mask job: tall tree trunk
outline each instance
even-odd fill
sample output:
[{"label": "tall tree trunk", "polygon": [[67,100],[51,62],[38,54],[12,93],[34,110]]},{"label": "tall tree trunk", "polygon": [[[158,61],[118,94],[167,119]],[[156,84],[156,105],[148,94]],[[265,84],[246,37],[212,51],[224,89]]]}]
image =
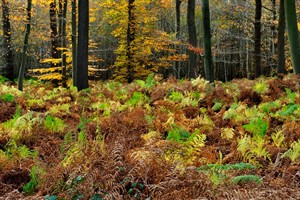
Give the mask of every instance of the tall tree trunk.
[{"label": "tall tree trunk", "polygon": [[285,64],[285,17],[284,4],[284,0],[280,0],[279,15],[278,33],[278,44],[277,48],[278,54],[278,61],[277,72],[285,74],[286,73]]},{"label": "tall tree trunk", "polygon": [[[50,21],[51,39],[51,52],[52,58],[56,58],[55,59],[59,58],[58,50],[57,49],[59,45],[58,42],[58,38],[57,21],[57,11],[56,0],[53,0],[50,4]],[[56,64],[52,64],[52,67],[55,67]]]},{"label": "tall tree trunk", "polygon": [[214,76],[214,70],[212,54],[211,45],[211,36],[210,21],[210,17],[209,0],[202,0],[202,7],[203,21],[204,39],[204,51],[205,55],[204,59],[205,65],[205,73],[206,79],[210,81],[211,82],[213,82],[215,77]]},{"label": "tall tree trunk", "polygon": [[291,54],[294,72],[295,74],[299,74],[300,72],[300,50],[299,37],[299,33],[297,23],[297,19],[296,8],[295,4],[296,4],[295,0],[285,0],[284,3],[287,27],[288,37]]},{"label": "tall tree trunk", "polygon": [[5,46],[4,53],[5,62],[6,66],[4,68],[4,73],[5,77],[6,77],[12,81],[13,81],[14,77],[13,59],[13,55],[11,47],[12,47],[11,36],[11,35],[10,14],[8,2],[7,0],[2,0],[2,23],[3,27],[4,43],[4,48]]},{"label": "tall tree trunk", "polygon": [[189,63],[188,74],[189,78],[195,78],[196,74],[195,72],[196,70],[196,64],[197,56],[193,50],[196,46],[197,48],[197,38],[195,22],[195,0],[188,0],[187,19],[188,28],[189,42],[190,48],[188,52],[189,56]]},{"label": "tall tree trunk", "polygon": [[136,31],[135,26],[135,18],[134,14],[135,6],[134,4],[135,0],[128,0],[128,18],[127,37],[127,71],[126,76],[128,83],[131,83],[134,79],[134,67],[133,53],[134,55],[132,44],[135,38]]},{"label": "tall tree trunk", "polygon": [[75,83],[77,79],[77,74],[76,69],[77,69],[76,65],[77,61],[76,63],[77,49],[76,37],[77,29],[77,22],[76,15],[77,11],[76,4],[76,0],[72,0],[72,67],[73,83]]},{"label": "tall tree trunk", "polygon": [[26,62],[28,42],[30,34],[31,28],[31,14],[32,0],[27,0],[27,7],[26,12],[27,10],[26,25],[26,29],[23,46],[22,53],[22,59],[21,66],[19,71],[18,82],[18,89],[21,91],[23,91],[23,81],[25,70],[26,65],[25,67]]},{"label": "tall tree trunk", "polygon": [[[182,0],[176,0],[176,7],[175,5],[176,13],[176,39],[179,41],[181,38],[181,6]],[[175,61],[175,73],[177,70],[178,74],[178,78],[180,77],[181,65],[180,67],[181,62],[178,60],[179,61]],[[177,45],[176,50],[176,54],[180,55],[180,45]]]},{"label": "tall tree trunk", "polygon": [[79,16],[78,21],[78,43],[77,66],[77,78],[75,86],[77,86],[78,90],[79,91],[83,89],[85,89],[89,87],[88,82],[88,51],[89,29],[89,0],[79,0],[78,3],[78,12]]},{"label": "tall tree trunk", "polygon": [[66,41],[67,41],[66,36],[66,30],[67,12],[67,0],[62,0],[62,12],[61,29],[61,47],[64,49],[61,51],[62,65],[62,83],[63,87],[66,87],[67,76],[66,73],[67,68],[66,57],[66,50],[67,46]]},{"label": "tall tree trunk", "polygon": [[274,54],[275,56],[276,50],[276,42],[275,44],[276,36],[276,26],[275,24],[277,19],[276,4],[276,0],[271,0],[272,4],[272,16],[273,14],[272,19],[273,21],[271,27],[272,38],[270,39],[272,40],[270,49],[273,57]]},{"label": "tall tree trunk", "polygon": [[254,36],[254,51],[255,69],[255,77],[261,76],[262,75],[261,56],[261,26],[262,8],[262,0],[255,0],[256,4],[255,13],[255,18],[254,27],[255,31]]}]

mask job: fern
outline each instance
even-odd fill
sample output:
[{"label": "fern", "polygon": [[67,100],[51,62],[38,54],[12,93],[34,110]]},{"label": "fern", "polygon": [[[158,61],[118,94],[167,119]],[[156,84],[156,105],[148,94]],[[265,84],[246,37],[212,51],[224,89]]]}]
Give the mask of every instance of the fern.
[{"label": "fern", "polygon": [[183,129],[177,126],[174,126],[168,133],[167,140],[172,140],[180,143],[186,141],[190,137],[190,133]]},{"label": "fern", "polygon": [[290,104],[285,106],[281,109],[281,110],[277,112],[279,116],[283,117],[292,115],[296,110],[300,108],[300,105],[298,104]]},{"label": "fern", "polygon": [[262,179],[259,177],[255,175],[240,175],[242,176],[233,177],[230,182],[236,184],[241,184],[250,182],[254,182],[258,184],[262,184]]},{"label": "fern", "polygon": [[209,164],[199,167],[198,170],[210,170],[214,168],[215,170],[220,172],[223,171],[240,170],[251,169],[255,169],[256,167],[248,163],[246,163],[240,162],[242,163],[228,164],[223,165],[221,164]]},{"label": "fern", "polygon": [[281,106],[281,102],[277,100],[275,101],[270,102],[262,103],[258,106],[261,111],[267,114],[271,112],[273,110],[279,109]]},{"label": "fern", "polygon": [[13,94],[8,94],[10,93],[6,94],[2,96],[0,96],[0,100],[1,99],[6,102],[11,102],[11,103],[15,101],[15,98]]},{"label": "fern", "polygon": [[221,109],[222,107],[222,103],[220,102],[216,102],[212,108],[213,111],[217,111]]},{"label": "fern", "polygon": [[125,104],[126,105],[133,106],[131,107],[138,106],[143,104],[148,100],[150,99],[147,96],[140,92],[134,92],[132,96]]},{"label": "fern", "polygon": [[56,117],[54,117],[50,115],[48,115],[45,119],[44,124],[45,128],[52,132],[53,133],[63,133],[63,132],[66,127],[66,124],[65,126],[64,121]]},{"label": "fern", "polygon": [[183,107],[189,106],[196,107],[198,106],[198,102],[197,100],[190,97],[183,97],[183,100],[182,98],[180,106]]},{"label": "fern", "polygon": [[7,81],[10,79],[5,78],[5,77],[0,75],[0,84],[2,84]]},{"label": "fern", "polygon": [[5,152],[6,156],[10,159],[14,159],[19,160],[20,158],[20,160],[28,158],[35,158],[37,156],[38,152],[36,151],[31,151],[28,147],[24,145],[20,146],[18,146],[15,140],[11,140],[5,147],[6,151]]},{"label": "fern", "polygon": [[260,166],[260,164],[256,161],[256,157],[261,157],[265,159],[271,160],[270,155],[266,150],[264,146],[265,144],[264,138],[257,136],[252,138],[246,135],[241,139],[238,140],[238,146],[237,150],[240,151],[243,157],[244,162],[248,162],[256,166]]},{"label": "fern", "polygon": [[296,94],[292,92],[292,90],[288,88],[285,88],[285,89],[289,103],[288,101],[289,104],[294,104],[296,100]]},{"label": "fern", "polygon": [[28,194],[32,194],[36,189],[39,183],[40,183],[40,179],[39,177],[40,175],[45,173],[45,172],[42,168],[35,166],[33,166],[30,172],[30,182],[26,183],[23,187],[24,192],[28,195]]},{"label": "fern", "polygon": [[285,137],[282,130],[277,130],[276,132],[271,135],[272,140],[276,147],[281,148],[281,146],[282,146],[285,139]]},{"label": "fern", "polygon": [[282,156],[283,157],[287,157],[291,159],[292,163],[293,163],[297,162],[300,157],[300,140],[297,140],[299,141],[293,143],[292,146],[292,148],[286,151]]},{"label": "fern", "polygon": [[221,128],[221,135],[222,139],[230,139],[228,140],[233,139],[235,132],[234,134],[234,129],[232,128]]},{"label": "fern", "polygon": [[195,149],[199,149],[205,146],[206,135],[204,134],[200,134],[200,130],[198,129],[196,129],[192,135],[187,139],[186,144],[189,147],[193,147]]},{"label": "fern", "polygon": [[70,104],[56,104],[54,105],[49,109],[48,114],[53,115],[60,114],[58,113],[64,114],[68,113],[69,115],[70,111]]},{"label": "fern", "polygon": [[264,82],[257,82],[254,87],[253,90],[259,94],[264,94],[264,93],[268,92],[269,88],[269,86]]},{"label": "fern", "polygon": [[155,73],[154,75],[154,73],[150,73],[146,79],[145,83],[145,87],[148,89],[150,89],[154,87],[156,83],[155,79],[154,78]]},{"label": "fern", "polygon": [[244,125],[243,124],[243,128],[247,131],[251,133],[253,133],[254,136],[257,136],[264,137],[268,129],[268,122],[265,121],[261,118],[257,118],[259,119],[252,120],[252,122],[248,124]]}]

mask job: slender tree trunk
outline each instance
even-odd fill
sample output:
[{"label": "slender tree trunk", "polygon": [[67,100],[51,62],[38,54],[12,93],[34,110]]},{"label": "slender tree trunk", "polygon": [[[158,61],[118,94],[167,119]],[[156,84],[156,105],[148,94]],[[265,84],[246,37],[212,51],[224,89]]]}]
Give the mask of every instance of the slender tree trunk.
[{"label": "slender tree trunk", "polygon": [[67,76],[66,73],[67,68],[66,57],[66,50],[67,46],[66,41],[67,41],[66,36],[66,30],[67,12],[67,0],[63,0],[62,5],[62,11],[61,30],[61,47],[64,49],[61,51],[62,63],[62,83],[63,87],[66,87]]},{"label": "slender tree trunk", "polygon": [[295,0],[285,0],[284,3],[287,27],[288,37],[291,54],[294,71],[295,74],[299,74],[300,72],[300,50],[299,37],[299,33],[297,23],[297,19],[296,8],[295,4],[296,4]]},{"label": "slender tree trunk", "polygon": [[[181,38],[181,6],[182,0],[176,0],[176,7],[175,5],[176,11],[176,38],[179,42]],[[180,73],[181,69],[180,64],[182,63],[178,60],[179,61],[175,61],[175,72],[177,71],[179,75],[178,77],[180,77]],[[180,45],[177,45],[176,50],[176,54],[179,55],[180,53]]]},{"label": "slender tree trunk", "polygon": [[188,28],[189,42],[189,46],[190,44],[191,48],[188,52],[189,56],[189,63],[188,74],[189,78],[195,78],[196,74],[195,72],[196,70],[196,66],[197,56],[193,50],[192,49],[197,47],[197,36],[195,22],[195,0],[188,0],[187,20]]},{"label": "slender tree trunk", "polygon": [[255,69],[255,77],[258,77],[262,75],[261,56],[261,26],[262,8],[262,0],[255,0],[256,4],[255,13],[255,18],[254,27],[255,31],[254,36],[254,51]]},{"label": "slender tree trunk", "polygon": [[72,67],[73,83],[76,83],[77,77],[77,71],[76,73],[77,66],[76,68],[77,48],[76,38],[77,28],[76,24],[77,22],[76,15],[77,11],[76,4],[76,0],[72,0]]},{"label": "slender tree trunk", "polygon": [[271,47],[270,48],[272,55],[272,56],[275,55],[276,51],[276,42],[275,44],[276,36],[276,27],[275,23],[277,19],[276,13],[277,15],[276,8],[276,0],[271,0],[272,2],[272,16],[273,14],[272,20],[273,20],[271,28],[272,36],[271,41],[272,39],[271,43]]},{"label": "slender tree trunk", "polygon": [[[52,58],[56,58],[55,59],[59,58],[58,51],[57,49],[59,45],[58,44],[58,38],[57,21],[57,13],[56,0],[53,0],[50,4],[50,21],[51,39],[51,52]],[[52,67],[55,67],[56,64],[52,64]]]},{"label": "slender tree trunk", "polygon": [[88,51],[89,29],[89,0],[79,0],[78,3],[78,15],[79,13],[78,22],[78,43],[77,66],[77,78],[75,86],[77,86],[78,90],[79,91],[85,89],[89,87],[88,82]]},{"label": "slender tree trunk", "polygon": [[279,15],[278,33],[278,44],[277,48],[278,54],[278,61],[277,72],[285,74],[286,73],[285,66],[285,17],[284,4],[284,0],[280,0]]},{"label": "slender tree trunk", "polygon": [[4,57],[6,64],[6,65],[4,68],[4,73],[5,77],[6,77],[12,81],[13,81],[14,77],[13,59],[13,55],[11,47],[12,47],[11,36],[11,35],[10,14],[8,2],[7,0],[2,0],[2,22],[3,26],[4,44],[5,47],[4,52]]},{"label": "slender tree trunk", "polygon": [[135,27],[135,18],[134,14],[135,6],[134,4],[135,0],[128,0],[128,18],[127,37],[127,73],[126,75],[128,83],[131,83],[134,79],[134,65],[133,54],[134,54],[132,46],[133,40],[134,42],[136,32]]},{"label": "slender tree trunk", "polygon": [[205,71],[206,79],[210,81],[211,82],[213,82],[215,77],[214,76],[214,70],[212,54],[211,45],[211,36],[210,21],[210,17],[209,0],[202,0],[202,7],[203,21],[204,39],[204,51],[205,55],[204,59],[205,65]]},{"label": "slender tree trunk", "polygon": [[22,53],[22,59],[21,66],[19,71],[18,82],[18,89],[21,91],[23,91],[23,81],[25,70],[26,65],[25,67],[26,62],[28,42],[30,34],[31,28],[31,14],[32,0],[27,0],[27,7],[26,12],[27,10],[26,25],[26,29],[23,46]]}]

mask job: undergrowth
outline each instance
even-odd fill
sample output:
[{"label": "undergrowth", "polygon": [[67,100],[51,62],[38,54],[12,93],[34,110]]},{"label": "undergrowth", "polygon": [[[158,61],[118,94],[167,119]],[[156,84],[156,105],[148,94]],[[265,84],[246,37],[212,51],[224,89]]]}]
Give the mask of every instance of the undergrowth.
[{"label": "undergrowth", "polygon": [[91,89],[78,92],[75,87],[65,88],[54,88],[49,84],[33,80],[24,81],[24,93],[19,92],[15,86],[0,77],[0,177],[1,183],[0,194],[4,196],[14,191],[20,191],[32,198],[57,199],[195,199],[199,198],[224,199],[233,190],[237,192],[250,190],[248,184],[255,188],[265,187],[278,188],[286,185],[292,188],[297,186],[297,170],[299,170],[300,148],[300,94],[297,77],[287,76],[282,79],[276,78],[261,78],[257,80],[237,80],[227,83],[216,82],[212,84],[201,78],[190,80],[177,80],[173,78],[160,82],[152,73],[146,80],[137,80],[130,84],[124,84],[114,81],[90,83]]}]

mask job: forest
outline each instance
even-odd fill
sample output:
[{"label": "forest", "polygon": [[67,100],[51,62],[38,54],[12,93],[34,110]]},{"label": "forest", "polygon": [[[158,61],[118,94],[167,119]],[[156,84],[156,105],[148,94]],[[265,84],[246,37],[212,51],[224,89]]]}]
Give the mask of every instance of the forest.
[{"label": "forest", "polygon": [[68,0],[1,0],[0,56],[0,200],[31,199],[66,200],[138,199],[142,200],[221,199],[300,199],[300,40],[299,36],[300,18],[300,1],[294,0]]}]

